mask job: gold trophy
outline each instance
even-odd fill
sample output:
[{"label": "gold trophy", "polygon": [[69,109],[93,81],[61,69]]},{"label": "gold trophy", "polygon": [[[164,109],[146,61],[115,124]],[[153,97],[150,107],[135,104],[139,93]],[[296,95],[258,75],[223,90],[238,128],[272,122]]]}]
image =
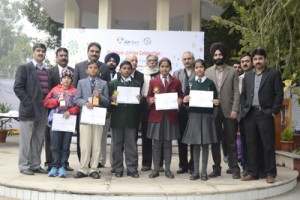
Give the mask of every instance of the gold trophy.
[{"label": "gold trophy", "polygon": [[96,106],[100,106],[100,100],[101,94],[101,90],[100,89],[93,92],[92,102],[92,105],[98,107]]},{"label": "gold trophy", "polygon": [[[116,90],[114,90],[112,94],[112,97],[117,97],[118,95],[118,91]],[[112,100],[111,105],[113,105],[117,106],[118,105],[117,101]]]}]

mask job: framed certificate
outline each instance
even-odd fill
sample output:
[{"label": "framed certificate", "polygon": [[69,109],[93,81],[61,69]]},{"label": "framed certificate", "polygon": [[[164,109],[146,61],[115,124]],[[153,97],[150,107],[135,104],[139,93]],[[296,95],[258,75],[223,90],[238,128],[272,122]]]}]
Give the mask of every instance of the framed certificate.
[{"label": "framed certificate", "polygon": [[76,120],[77,116],[75,115],[70,115],[68,119],[63,118],[63,114],[54,113],[53,118],[51,130],[54,131],[72,132],[74,133],[75,131],[76,124]]},{"label": "framed certificate", "polygon": [[155,94],[155,104],[156,110],[177,110],[178,108],[178,104],[177,100],[178,98],[178,94],[176,93],[162,93],[160,94]]},{"label": "framed certificate", "polygon": [[93,109],[89,109],[85,106],[83,106],[82,109],[80,123],[83,124],[90,124],[101,125],[105,125],[106,113],[107,109],[105,108],[97,107],[93,107]]}]

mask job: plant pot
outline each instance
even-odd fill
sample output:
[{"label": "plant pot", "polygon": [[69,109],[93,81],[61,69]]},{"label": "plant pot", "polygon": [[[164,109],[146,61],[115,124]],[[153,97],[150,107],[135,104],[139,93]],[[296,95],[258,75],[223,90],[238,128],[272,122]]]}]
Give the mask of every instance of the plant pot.
[{"label": "plant pot", "polygon": [[0,131],[0,142],[6,142],[6,139],[8,130],[2,129]]},{"label": "plant pot", "polygon": [[294,144],[294,148],[296,149],[300,148],[300,134],[294,134],[293,137]]},{"label": "plant pot", "polygon": [[279,141],[281,142],[282,150],[282,151],[291,152],[294,150],[294,141]]}]

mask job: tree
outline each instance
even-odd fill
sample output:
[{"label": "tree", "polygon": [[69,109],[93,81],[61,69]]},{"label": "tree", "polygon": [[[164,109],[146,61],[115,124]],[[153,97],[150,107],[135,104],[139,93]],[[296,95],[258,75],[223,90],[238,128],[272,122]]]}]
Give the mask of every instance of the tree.
[{"label": "tree", "polygon": [[49,36],[44,42],[48,48],[55,49],[55,48],[60,46],[61,42],[61,29],[63,28],[63,24],[53,21],[48,15],[37,0],[27,0],[23,7],[23,12],[25,16],[27,16],[29,22],[31,22],[38,30],[42,30],[49,34]]},{"label": "tree", "polygon": [[1,0],[0,9],[0,77],[10,78],[14,77],[17,66],[29,59],[31,55],[30,38],[21,32],[22,26],[17,24],[21,17],[21,13],[20,10],[23,5],[19,2],[11,2],[8,0]]},{"label": "tree", "polygon": [[[283,71],[283,79],[290,79],[293,73],[297,73],[299,78],[300,70],[300,47],[300,15],[299,11],[300,7],[300,0],[233,0],[232,3],[233,7],[237,14],[229,19],[225,19],[221,17],[213,17],[214,21],[219,24],[232,30],[230,31],[239,33],[243,36],[239,43],[243,46],[240,51],[247,51],[251,52],[254,48],[260,47],[265,48],[268,53],[268,65]],[[224,4],[224,0],[220,2]]]}]

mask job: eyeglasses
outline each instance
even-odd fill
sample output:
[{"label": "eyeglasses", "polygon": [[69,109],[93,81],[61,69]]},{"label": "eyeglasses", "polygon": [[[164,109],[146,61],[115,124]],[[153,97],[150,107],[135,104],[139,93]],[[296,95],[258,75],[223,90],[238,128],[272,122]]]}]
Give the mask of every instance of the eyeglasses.
[{"label": "eyeglasses", "polygon": [[148,59],[150,60],[147,60],[147,62],[157,62],[157,60],[152,59]]}]

